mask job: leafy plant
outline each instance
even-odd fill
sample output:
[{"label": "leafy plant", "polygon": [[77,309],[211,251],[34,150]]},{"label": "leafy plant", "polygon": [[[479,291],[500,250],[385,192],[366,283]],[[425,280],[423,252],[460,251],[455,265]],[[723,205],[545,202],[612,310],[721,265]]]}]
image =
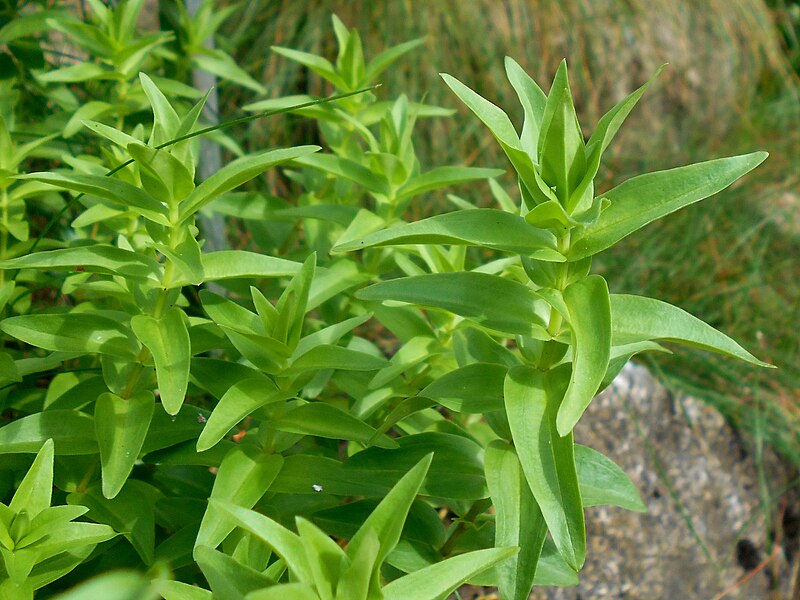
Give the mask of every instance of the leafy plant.
[{"label": "leafy plant", "polygon": [[[53,594],[80,583],[63,598],[119,597],[212,598],[444,598],[461,583],[498,586],[506,598],[526,599],[533,585],[573,585],[586,557],[583,507],[604,504],[645,510],[634,485],[611,460],[573,440],[572,430],[595,395],[639,352],[664,351],[660,341],[683,343],[764,365],[728,337],[673,305],[641,296],[610,294],[604,278],[590,272],[592,257],[655,219],[713,194],[761,163],[762,152],[642,175],[596,197],[593,186],[601,156],[650,82],[609,111],[586,143],[575,114],[564,63],[547,95],[510,58],[505,67],[526,114],[520,135],[504,112],[447,74],[444,81],[494,134],[518,175],[522,205],[517,206],[492,178],[501,170],[442,166],[423,172],[411,141],[415,118],[448,113],[404,98],[382,103],[362,88],[419,42],[398,45],[366,63],[358,35],[333,18],[340,49],[337,63],[285,49],[278,52],[311,68],[343,93],[335,106],[304,97],[253,104],[251,110],[295,111],[318,120],[327,148],[300,146],[242,156],[196,185],[196,137],[215,130],[197,125],[204,99],[187,108],[147,74],[117,79],[141,90],[153,117],[126,129],[136,112],[118,111],[117,127],[82,118],[83,125],[102,142],[102,158],[66,156],[60,168],[21,174],[28,149],[0,134],[3,157],[3,296],[35,292],[33,284],[57,289],[56,301],[5,305],[2,410],[8,422],[0,428],[3,494],[16,493],[2,510],[0,589],[9,597],[31,597],[37,587]],[[73,194],[66,206],[83,206],[67,237],[29,244],[18,196],[26,188]],[[206,252],[195,219],[205,209],[246,216],[261,253],[243,249]],[[409,223],[411,204],[432,190],[486,179],[499,208],[481,208],[452,196],[456,210]],[[66,27],[76,35],[109,35],[136,14],[140,3],[121,3],[113,9],[92,1],[99,25]],[[295,204],[262,191],[232,192],[278,165],[302,190]],[[179,9],[189,43],[211,33],[231,11],[215,14],[208,2],[192,21]],[[166,36],[154,35],[152,50],[166,45]],[[67,506],[50,507],[54,491]]]}]

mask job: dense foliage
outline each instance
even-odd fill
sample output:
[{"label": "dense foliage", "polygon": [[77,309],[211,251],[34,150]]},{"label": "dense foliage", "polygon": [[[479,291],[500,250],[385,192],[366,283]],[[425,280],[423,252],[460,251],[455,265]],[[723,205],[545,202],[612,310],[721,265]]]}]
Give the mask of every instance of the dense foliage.
[{"label": "dense foliage", "polygon": [[[547,94],[510,58],[505,70],[525,112],[521,134],[502,110],[447,74],[443,82],[491,130],[519,178],[520,206],[493,180],[502,170],[456,166],[422,167],[414,151],[415,120],[446,117],[449,111],[405,98],[379,102],[373,86],[384,71],[420,44],[413,40],[365,60],[359,35],[332,18],[339,49],[337,61],[283,47],[274,50],[326,79],[339,96],[326,103],[304,96],[258,101],[246,107],[258,116],[286,110],[317,122],[322,143],[244,154],[222,129],[199,124],[206,97],[181,80],[194,65],[260,93],[264,89],[222,50],[206,50],[201,43],[232,13],[207,2],[192,16],[179,6],[174,20],[182,35],[135,33],[141,0],[110,6],[91,0],[86,21],[49,9],[20,15],[0,31],[17,72],[5,80],[0,129],[0,271],[2,404],[0,494],[0,598],[46,597],[78,584],[62,598],[127,597],[292,599],[443,598],[464,582],[498,586],[504,598],[526,599],[533,585],[573,585],[586,557],[584,507],[605,504],[644,510],[634,486],[611,460],[573,440],[572,430],[595,395],[639,352],[662,351],[661,340],[691,345],[763,366],[736,342],[675,306],[645,297],[610,293],[604,277],[591,273],[592,257],[647,224],[723,189],[766,159],[762,151],[641,175],[595,197],[594,183],[603,154],[650,81],[603,115],[587,142],[577,121],[564,62]],[[483,209],[452,195],[452,211],[409,223],[404,217],[428,192],[466,183],[488,187],[497,207]],[[254,248],[206,251],[196,220],[201,212],[243,218]],[[42,54],[54,30],[69,39],[76,64],[53,70],[11,54],[18,39],[38,44]],[[197,140],[207,134],[240,156],[203,181],[197,181]],[[285,199],[252,185],[247,192],[233,191],[277,166],[294,192]],[[30,111],[25,93],[46,103],[48,118]],[[63,215],[75,213],[69,226],[50,229]]]}]

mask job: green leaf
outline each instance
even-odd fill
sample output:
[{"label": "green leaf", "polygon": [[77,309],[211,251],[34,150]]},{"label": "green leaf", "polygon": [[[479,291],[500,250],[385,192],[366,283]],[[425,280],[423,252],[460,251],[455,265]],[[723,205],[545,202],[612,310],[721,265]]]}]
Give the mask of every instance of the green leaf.
[{"label": "green leaf", "polygon": [[61,188],[98,197],[114,205],[134,212],[156,223],[169,226],[168,211],[165,205],[155,199],[139,188],[122,180],[107,176],[65,173],[32,173],[18,178],[22,179],[31,179],[43,182]]},{"label": "green leaf", "polygon": [[259,572],[240,563],[235,558],[205,546],[198,546],[194,553],[197,563],[209,583],[215,598],[222,598],[234,600],[244,600],[248,593],[270,586],[275,585],[274,581]]},{"label": "green leaf", "polygon": [[444,73],[439,74],[450,88],[461,100],[489,129],[500,144],[525,186],[532,190],[536,188],[536,172],[534,166],[535,155],[528,154],[524,149],[515,129],[505,112],[472,90],[456,79]]},{"label": "green leaf", "polygon": [[463,183],[498,177],[504,174],[503,170],[484,168],[447,166],[436,168],[423,174],[418,175],[405,183],[397,192],[397,201],[402,201],[426,192]]},{"label": "green leaf", "polygon": [[556,238],[551,232],[528,225],[523,218],[504,211],[491,209],[474,209],[447,213],[373,233],[360,240],[354,240],[334,247],[332,252],[343,252],[372,247],[391,246],[407,244],[445,244],[477,246],[532,256],[539,259],[560,262],[564,259],[556,250]]},{"label": "green leaf", "polygon": [[763,162],[769,155],[765,152],[756,152],[749,154],[714,160],[668,170],[650,173],[631,178],[602,196],[612,202],[601,214],[595,226],[588,228],[582,236],[573,240],[567,259],[573,262],[599,253],[640,228],[655,220],[719,192]]},{"label": "green leaf", "polygon": [[611,294],[612,329],[615,344],[638,342],[648,340],[663,340],[696,347],[734,357],[758,366],[767,367],[775,367],[759,360],[726,335],[685,311],[677,307],[656,299],[632,295]]},{"label": "green leaf", "polygon": [[560,554],[575,571],[579,570],[585,560],[586,546],[583,510],[573,453],[572,433],[559,437],[555,423],[563,386],[555,385],[545,381],[545,374],[533,368],[520,366],[510,369],[505,381],[505,404],[512,435],[525,476]]},{"label": "green leaf", "polygon": [[316,254],[314,253],[307,258],[299,272],[295,275],[277,302],[275,307],[277,314],[274,328],[270,333],[273,338],[286,345],[292,352],[297,345],[302,332],[310,288],[312,282],[314,278],[316,267]]},{"label": "green leaf", "polygon": [[563,436],[570,432],[589,404],[601,385],[609,364],[612,333],[611,314],[608,289],[605,281],[600,275],[591,275],[567,286],[563,293],[564,301],[569,312],[569,320],[572,333],[573,362],[569,385],[558,412],[557,427],[559,434]]},{"label": "green leaf", "polygon": [[485,484],[482,453],[482,448],[469,438],[459,435],[436,432],[427,432],[395,438],[400,448],[392,450],[373,446],[350,457],[343,464],[342,474],[361,486],[377,487],[382,486],[384,490],[392,485],[428,454],[433,453],[433,459],[420,493],[433,497],[469,500],[483,499],[488,496]]},{"label": "green leaf", "polygon": [[355,296],[360,299],[380,301],[391,300],[407,302],[426,307],[440,308],[466,318],[484,327],[505,333],[517,334],[546,339],[550,337],[544,330],[546,324],[542,309],[546,307],[543,302],[539,303],[533,291],[522,284],[493,275],[477,272],[429,274],[415,277],[401,278],[378,283],[359,291]]},{"label": "green leaf", "polygon": [[101,394],[96,401],[95,410],[95,432],[100,452],[102,479],[102,493],[107,498],[114,498],[119,492],[130,474],[143,446],[154,410],[154,395],[146,389],[126,399],[110,393]]},{"label": "green leaf", "polygon": [[388,194],[388,188],[386,180],[380,177],[364,166],[346,158],[328,154],[317,154],[304,156],[294,161],[296,164],[318,170],[338,178],[343,178],[354,182],[371,192],[377,194]]},{"label": "green leaf", "polygon": [[191,345],[183,311],[174,306],[159,319],[144,315],[134,316],[131,320],[131,326],[137,337],[152,353],[155,365],[161,401],[166,411],[171,415],[177,414],[185,398],[189,375],[191,358]]},{"label": "green leaf", "polygon": [[68,495],[67,500],[69,504],[85,506],[90,509],[86,516],[97,522],[107,524],[127,538],[147,566],[153,562],[155,537],[154,506],[161,493],[153,487],[141,481],[129,479],[115,498],[107,499],[103,496],[99,485],[95,484],[84,492],[76,492]]},{"label": "green leaf", "polygon": [[405,600],[411,598],[428,598],[433,599],[445,597],[460,585],[476,575],[514,556],[517,552],[517,548],[491,548],[468,552],[429,566],[393,581],[383,588],[384,600]]},{"label": "green leaf", "polygon": [[[367,444],[373,440],[376,430],[359,419],[332,405],[322,402],[312,402],[302,405],[270,421],[269,425],[277,430],[286,432],[317,436],[325,438],[356,441]],[[374,442],[377,446],[385,448],[397,448],[397,443],[387,436],[381,435],[376,437]]]},{"label": "green leaf", "polygon": [[459,368],[444,375],[419,392],[420,396],[433,399],[438,403],[453,411],[463,413],[483,413],[503,409],[503,391],[504,381],[508,368],[499,364],[475,363]]},{"label": "green leaf", "polygon": [[366,66],[363,80],[367,83],[375,81],[378,76],[405,54],[425,43],[425,38],[420,38],[408,41],[392,47],[385,50],[373,58]]},{"label": "green leaf", "polygon": [[98,575],[64,593],[57,596],[57,600],[93,600],[99,598],[106,600],[157,600],[160,596],[148,578],[139,573],[132,571],[115,571]]},{"label": "green leaf", "polygon": [[298,536],[268,517],[250,510],[235,505],[231,503],[217,500],[210,500],[211,504],[215,506],[219,512],[231,518],[239,526],[267,544],[284,560],[288,567],[300,581],[312,581],[313,577],[310,570],[303,545]]},{"label": "green leaf", "polygon": [[576,444],[574,449],[576,465],[582,500],[585,507],[593,506],[610,505],[618,506],[636,512],[646,512],[647,508],[638,491],[627,475],[611,460],[599,452],[588,447]]},{"label": "green leaf", "polygon": [[139,142],[134,142],[127,145],[126,150],[135,161],[138,167],[142,185],[145,191],[155,198],[170,205],[176,204],[190,194],[195,187],[193,176],[182,162],[166,150],[159,150],[145,145]]},{"label": "green leaf", "polygon": [[67,455],[94,454],[98,452],[98,446],[94,436],[94,419],[89,415],[73,410],[48,410],[18,419],[0,428],[0,454],[25,453],[37,453],[50,438],[54,441],[56,455]]},{"label": "green leaf", "polygon": [[202,182],[181,204],[180,219],[185,220],[220,195],[231,190],[256,177],[271,167],[312,153],[321,149],[317,146],[299,146],[291,148],[274,150],[241,158],[230,163]]},{"label": "green leaf", "polygon": [[[398,543],[406,517],[431,465],[432,455],[428,454],[406,473],[384,498],[366,520],[349,543],[346,550],[348,557],[352,558],[359,554],[362,545],[370,543],[370,538],[376,533],[379,541],[379,549],[375,558],[375,565],[381,565],[385,559]],[[374,595],[380,587],[380,569],[374,569],[370,587]]]},{"label": "green leaf", "polygon": [[579,203],[582,197],[591,185],[598,171],[602,155],[610,144],[622,124],[645,92],[660,74],[665,65],[662,65],[646,83],[616,105],[600,119],[586,146],[587,167],[584,179],[574,192],[571,201],[571,206],[577,206],[580,210]]},{"label": "green leaf", "polygon": [[247,595],[246,600],[319,600],[319,596],[315,589],[312,585],[304,583],[285,583],[252,592]]},{"label": "green leaf", "polygon": [[517,62],[510,57],[505,57],[505,66],[507,77],[515,90],[524,109],[525,117],[520,141],[523,148],[532,156],[537,156],[538,141],[547,97],[538,85],[522,68]]},{"label": "green leaf", "polygon": [[197,441],[197,451],[201,452],[209,449],[218,443],[236,424],[263,405],[287,399],[294,395],[290,392],[280,390],[266,378],[250,378],[238,382],[224,394],[214,409]]},{"label": "green leaf", "polygon": [[386,367],[388,363],[385,359],[373,355],[343,347],[328,345],[319,345],[309,350],[293,361],[287,371],[293,373],[305,371],[317,371],[327,369],[339,369],[355,371],[372,371]]},{"label": "green leaf", "polygon": [[313,582],[318,594],[322,598],[332,599],[334,590],[336,588],[342,567],[348,562],[348,558],[340,546],[316,525],[301,517],[296,517],[296,525],[300,539],[304,546],[310,568],[314,577]]},{"label": "green leaf", "polygon": [[242,250],[228,250],[202,254],[202,261],[205,281],[213,281],[237,278],[275,278],[295,275],[300,269],[303,264],[288,260]]},{"label": "green leaf", "polygon": [[31,268],[53,270],[74,270],[79,268],[83,271],[111,275],[118,275],[135,280],[156,279],[162,267],[153,259],[138,253],[113,246],[102,244],[97,245],[60,249],[34,253],[11,259],[0,261],[0,270],[11,270]]},{"label": "green leaf", "polygon": [[341,90],[349,90],[349,87],[338,73],[333,65],[327,59],[313,54],[279,46],[272,46],[271,48],[274,52],[291,60],[305,66],[334,85]]},{"label": "green leaf", "polygon": [[547,130],[543,131],[544,139],[540,156],[541,176],[547,185],[554,189],[557,197],[566,210],[571,213],[573,208],[569,203],[572,193],[584,177],[586,165],[585,148],[582,132],[578,123],[569,88],[561,90],[551,90],[550,94],[558,93],[559,97]]},{"label": "green leaf", "polygon": [[[283,466],[283,457],[279,455],[268,455],[252,445],[236,446],[228,452],[218,469],[211,494],[209,499],[226,501],[248,509],[252,508],[269,488]],[[202,546],[217,547],[236,526],[217,512],[213,504],[209,504],[200,526],[195,543],[195,547]]]},{"label": "green leaf", "polygon": [[117,321],[97,314],[79,313],[74,312],[63,314],[40,314],[11,317],[0,322],[0,329],[15,338],[34,346],[54,351],[107,354],[129,360],[137,358],[139,350],[138,345],[130,331]]},{"label": "green leaf", "polygon": [[210,54],[193,54],[192,59],[199,68],[219,77],[245,87],[262,95],[266,93],[266,89],[243,69],[236,64],[232,57],[217,50]]},{"label": "green leaf", "polygon": [[177,581],[163,580],[158,583],[158,592],[167,600],[215,600],[211,591],[192,585]]},{"label": "green leaf", "polygon": [[16,513],[25,511],[29,519],[33,520],[43,511],[50,507],[52,494],[54,454],[54,444],[52,439],[48,439],[42,446],[25,476],[16,491],[9,505],[10,509]]},{"label": "green leaf", "polygon": [[495,512],[495,547],[519,547],[519,553],[496,568],[499,589],[502,597],[512,600],[527,600],[533,586],[538,562],[547,533],[547,527],[540,509],[531,492],[513,447],[501,441],[494,441],[487,445],[485,459],[486,478]]},{"label": "green leaf", "polygon": [[152,80],[144,73],[140,71],[139,76],[140,83],[145,94],[152,108],[154,119],[154,125],[151,136],[151,142],[154,146],[166,142],[175,135],[180,124],[180,119],[175,110],[165,96]]}]

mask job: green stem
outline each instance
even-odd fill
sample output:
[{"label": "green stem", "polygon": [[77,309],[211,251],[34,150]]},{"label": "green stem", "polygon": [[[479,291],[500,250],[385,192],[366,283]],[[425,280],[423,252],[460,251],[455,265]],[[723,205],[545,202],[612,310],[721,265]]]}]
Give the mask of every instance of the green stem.
[{"label": "green stem", "polygon": [[475,502],[464,517],[460,518],[452,529],[452,532],[445,542],[441,547],[439,551],[440,555],[444,557],[448,556],[453,549],[458,540],[465,532],[468,526],[472,526],[477,518],[491,506],[491,501],[488,499],[482,499]]},{"label": "green stem", "polygon": [[[4,186],[2,190],[2,195],[0,198],[0,205],[2,212],[1,218],[2,218],[0,237],[0,260],[4,260],[7,258],[8,244],[8,231],[7,227],[8,221],[8,189]],[[0,286],[5,282],[5,271],[0,269]]]}]

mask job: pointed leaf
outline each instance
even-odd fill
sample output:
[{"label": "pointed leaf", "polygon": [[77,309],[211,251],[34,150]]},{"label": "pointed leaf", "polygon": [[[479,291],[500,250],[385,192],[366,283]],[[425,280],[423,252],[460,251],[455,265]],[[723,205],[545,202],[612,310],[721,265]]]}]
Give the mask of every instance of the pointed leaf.
[{"label": "pointed leaf", "polygon": [[600,387],[608,367],[610,356],[612,329],[608,289],[605,281],[600,275],[590,275],[568,286],[563,293],[564,301],[569,311],[569,320],[572,333],[573,365],[569,384],[562,403],[558,411],[557,426],[559,434],[563,436],[571,431]]},{"label": "pointed leaf", "polygon": [[303,264],[288,260],[242,250],[229,250],[202,254],[202,261],[205,281],[214,281],[235,278],[275,278],[295,275]]},{"label": "pointed leaf", "polygon": [[440,308],[469,319],[482,326],[505,333],[525,335],[537,338],[549,339],[549,335],[544,332],[545,320],[541,313],[544,303],[538,304],[534,292],[522,284],[493,275],[476,272],[441,273],[396,279],[375,284],[359,291],[355,296],[362,300],[391,300],[407,302],[426,307]]},{"label": "pointed leaf", "polygon": [[647,508],[638,491],[627,475],[610,459],[599,452],[588,447],[575,444],[575,459],[582,500],[585,507],[593,506],[610,505],[618,506],[636,512],[646,512]]},{"label": "pointed leaf", "polygon": [[29,519],[33,519],[43,511],[50,507],[52,494],[53,480],[54,444],[52,439],[48,439],[42,446],[35,458],[30,468],[17,489],[9,505],[10,510],[18,513],[24,509]]},{"label": "pointed leaf", "polygon": [[534,582],[538,562],[547,533],[547,526],[525,478],[518,458],[512,446],[500,441],[495,441],[487,445],[485,459],[486,478],[495,512],[495,547],[519,547],[519,553],[496,567],[499,589],[502,597],[511,600],[527,600]]},{"label": "pointed leaf", "polygon": [[410,598],[425,598],[435,599],[445,597],[460,585],[476,575],[514,556],[517,552],[517,548],[491,548],[465,553],[429,566],[393,581],[383,588],[384,600],[406,600]]},{"label": "pointed leaf", "polygon": [[[333,439],[358,441],[365,444],[373,440],[376,433],[374,428],[348,413],[330,404],[322,402],[312,402],[300,406],[271,421],[270,426],[280,431],[316,436]],[[382,435],[375,438],[375,445],[385,448],[397,448],[397,443],[387,436]]]},{"label": "pointed leaf", "polygon": [[763,367],[774,367],[759,360],[730,338],[682,309],[659,300],[633,295],[611,294],[612,328],[616,344],[649,340],[665,340],[696,347],[730,356]]},{"label": "pointed leaf", "polygon": [[191,344],[183,312],[174,306],[159,319],[144,315],[134,316],[131,320],[131,326],[137,337],[152,353],[155,365],[161,400],[165,410],[171,415],[177,414],[185,398],[188,382],[191,358]]},{"label": "pointed leaf", "polygon": [[103,496],[110,499],[117,495],[128,478],[141,451],[154,412],[154,397],[150,391],[144,390],[126,399],[110,393],[101,394],[96,401],[95,410],[95,431],[100,452]]},{"label": "pointed leaf", "polygon": [[[269,455],[252,446],[237,446],[228,452],[219,467],[210,498],[229,502],[248,509],[252,508],[269,488],[283,465],[283,458],[279,455]],[[210,503],[203,517],[194,547],[202,546],[217,547],[236,526],[227,519],[218,513],[214,505]]]},{"label": "pointed leaf", "polygon": [[223,598],[233,600],[244,600],[248,593],[257,590],[274,585],[274,581],[259,572],[236,561],[233,557],[205,546],[198,546],[194,552],[197,563],[209,583],[215,598]]},{"label": "pointed leaf", "polygon": [[293,393],[278,389],[272,382],[265,378],[252,378],[241,380],[231,387],[222,397],[209,418],[197,441],[197,451],[201,452],[211,448],[224,438],[233,427],[250,414],[259,408],[267,404],[291,398]]},{"label": "pointed leaf", "polygon": [[600,215],[597,223],[572,243],[568,258],[572,262],[599,253],[635,231],[655,220],[719,192],[763,162],[769,156],[765,151],[750,154],[714,160],[668,170],[650,173],[631,178],[602,196],[612,202]]},{"label": "pointed leaf", "polygon": [[537,156],[538,141],[547,97],[538,85],[522,68],[519,64],[510,57],[505,57],[505,66],[507,77],[514,88],[523,107],[525,116],[521,137],[521,146],[532,156]]},{"label": "pointed leaf", "polygon": [[94,434],[94,419],[89,415],[73,410],[59,410],[55,409],[37,413],[18,419],[0,428],[0,454],[23,453],[38,453],[47,440],[53,438],[56,455],[70,455],[93,454],[98,452],[98,446]]},{"label": "pointed leaf", "polygon": [[260,154],[247,156],[233,161],[202,182],[181,204],[181,219],[185,220],[221,194],[229,191],[258,176],[266,170],[278,164],[305,156],[319,150],[319,146],[300,146],[291,148],[268,151]]},{"label": "pointed leaf", "polygon": [[506,376],[505,391],[505,404],[512,435],[525,476],[536,501],[539,505],[551,535],[562,556],[573,569],[578,570],[583,564],[586,552],[585,529],[582,504],[573,454],[572,433],[560,438],[555,425],[556,415],[565,385],[552,385],[545,382],[545,374],[532,367],[513,367]]},{"label": "pointed leaf", "polygon": [[5,270],[31,268],[53,270],[67,269],[121,276],[132,279],[155,279],[161,271],[161,266],[155,260],[136,252],[104,244],[60,249],[34,253],[11,259],[0,261],[0,269]]},{"label": "pointed leaf", "polygon": [[528,225],[523,218],[504,211],[491,209],[474,209],[448,213],[387,229],[368,235],[362,239],[335,246],[333,252],[342,252],[374,247],[410,244],[446,244],[478,246],[537,257],[542,260],[562,261],[563,259],[556,250],[556,238],[551,232]]},{"label": "pointed leaf", "polygon": [[18,316],[5,319],[0,324],[0,330],[31,345],[53,351],[106,354],[129,360],[136,358],[139,350],[137,343],[129,330],[116,320],[96,314],[74,313],[62,314],[39,314]]}]

